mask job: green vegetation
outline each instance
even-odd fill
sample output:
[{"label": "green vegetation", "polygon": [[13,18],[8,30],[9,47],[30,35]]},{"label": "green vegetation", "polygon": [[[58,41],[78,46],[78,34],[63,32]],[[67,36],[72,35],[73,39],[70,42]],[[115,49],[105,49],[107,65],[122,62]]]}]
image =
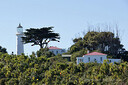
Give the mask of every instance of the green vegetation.
[{"label": "green vegetation", "polygon": [[68,51],[68,53],[73,55],[71,59],[72,59],[73,62],[75,62],[76,57],[79,57],[87,53],[87,50],[91,51],[89,52],[96,51],[101,52],[109,55],[109,57],[114,58],[119,58],[125,60],[123,61],[128,61],[128,54],[127,56],[128,52],[123,48],[123,46],[120,41],[119,37],[114,35],[114,33],[110,32],[100,32],[94,31],[90,31],[85,35],[84,36],[84,37],[75,38],[73,41],[74,43],[70,48]]},{"label": "green vegetation", "polygon": [[39,45],[41,49],[42,48],[47,47],[48,43],[51,41],[58,41],[59,43],[58,39],[60,39],[59,34],[58,33],[54,33],[52,29],[54,27],[45,27],[41,28],[36,28],[38,29],[34,28],[26,29],[26,33],[25,31],[24,34],[26,36],[22,37],[24,43],[33,43],[33,45],[31,46],[38,45]]},{"label": "green vegetation", "polygon": [[102,32],[90,31],[92,32],[88,32],[83,38],[79,37],[81,38],[76,38],[73,40],[74,44],[75,45],[72,45],[70,49],[70,53],[75,53],[73,52],[79,51],[83,49],[87,49],[91,51],[98,50],[101,52],[109,54],[115,56],[118,54],[119,49],[121,50],[123,49],[123,45],[120,43],[120,39],[118,37],[114,36],[114,33],[110,32]]},{"label": "green vegetation", "polygon": [[[97,84],[102,85],[107,84],[105,85],[111,84],[109,85],[120,84],[128,84],[128,63],[126,62],[111,64],[113,63],[108,63],[107,59],[103,64],[93,63],[89,63],[83,64],[85,63],[81,63],[78,65],[74,64],[76,63],[69,62],[65,60],[59,55],[55,56],[46,49],[40,49],[36,54],[34,53],[29,57],[24,55],[24,54],[16,56],[17,55],[9,55],[6,53],[0,53],[0,85],[44,85],[42,84],[49,85],[91,85],[95,85]],[[44,52],[45,50],[45,54]]]},{"label": "green vegetation", "polygon": [[6,48],[4,48],[0,46],[0,52],[5,53],[7,53]]}]

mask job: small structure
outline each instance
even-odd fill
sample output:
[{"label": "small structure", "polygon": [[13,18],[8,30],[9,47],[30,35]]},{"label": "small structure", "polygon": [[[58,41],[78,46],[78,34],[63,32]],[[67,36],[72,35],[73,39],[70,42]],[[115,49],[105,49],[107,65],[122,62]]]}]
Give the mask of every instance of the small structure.
[{"label": "small structure", "polygon": [[52,46],[49,47],[49,51],[50,51],[56,55],[59,54],[65,53],[66,52],[65,49],[60,48]]},{"label": "small structure", "polygon": [[[93,53],[89,53],[85,55],[82,56],[84,57],[77,57],[77,64],[82,63],[80,62],[87,63],[92,62],[103,63],[104,60],[107,60],[107,54],[105,54],[97,52],[91,52]],[[109,59],[108,58],[109,62],[115,63],[113,62],[121,62],[121,59]]]},{"label": "small structure", "polygon": [[67,54],[61,56],[64,57],[62,58],[69,60],[67,61],[71,61],[71,55],[65,55]]}]

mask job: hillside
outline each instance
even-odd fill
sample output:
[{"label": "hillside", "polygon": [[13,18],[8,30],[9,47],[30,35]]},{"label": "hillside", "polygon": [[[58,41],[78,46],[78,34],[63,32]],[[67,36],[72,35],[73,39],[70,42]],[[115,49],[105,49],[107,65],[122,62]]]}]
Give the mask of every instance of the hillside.
[{"label": "hillside", "polygon": [[78,65],[74,64],[76,63],[69,62],[63,59],[60,55],[51,57],[48,57],[42,53],[41,56],[37,56],[37,55],[33,53],[30,57],[23,55],[23,54],[19,56],[0,53],[0,76],[0,85],[43,85],[41,84],[50,85],[89,85],[104,84],[108,85],[108,84],[112,85],[117,84],[128,84],[128,63],[126,62],[111,64],[113,63],[106,63],[109,61],[104,61],[104,63],[103,64],[93,63],[89,63],[83,64],[85,63],[81,63]]}]

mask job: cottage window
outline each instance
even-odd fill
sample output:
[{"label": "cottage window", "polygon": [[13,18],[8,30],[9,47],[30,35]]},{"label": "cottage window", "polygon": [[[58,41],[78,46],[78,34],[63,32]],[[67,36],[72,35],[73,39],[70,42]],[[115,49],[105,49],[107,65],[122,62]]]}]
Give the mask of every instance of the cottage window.
[{"label": "cottage window", "polygon": [[96,62],[96,59],[93,60]]},{"label": "cottage window", "polygon": [[56,51],[56,54],[58,54],[58,51]]},{"label": "cottage window", "polygon": [[79,59],[79,62],[83,62],[83,59]]},{"label": "cottage window", "polygon": [[100,61],[102,61],[102,57],[100,57]]},{"label": "cottage window", "polygon": [[65,52],[65,50],[61,50],[61,52]]},{"label": "cottage window", "polygon": [[88,61],[90,61],[90,57],[88,57]]},{"label": "cottage window", "polygon": [[111,62],[111,60],[108,61]]}]

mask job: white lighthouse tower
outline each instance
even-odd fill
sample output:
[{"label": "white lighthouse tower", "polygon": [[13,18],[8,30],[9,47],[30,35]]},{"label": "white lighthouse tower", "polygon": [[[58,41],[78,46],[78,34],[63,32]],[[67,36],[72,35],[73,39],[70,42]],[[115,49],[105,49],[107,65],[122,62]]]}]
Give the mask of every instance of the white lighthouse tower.
[{"label": "white lighthouse tower", "polygon": [[23,36],[23,28],[20,23],[18,27],[17,27],[16,40],[16,55],[21,55],[21,53],[24,53],[24,48],[22,40],[21,36],[22,38]]}]

